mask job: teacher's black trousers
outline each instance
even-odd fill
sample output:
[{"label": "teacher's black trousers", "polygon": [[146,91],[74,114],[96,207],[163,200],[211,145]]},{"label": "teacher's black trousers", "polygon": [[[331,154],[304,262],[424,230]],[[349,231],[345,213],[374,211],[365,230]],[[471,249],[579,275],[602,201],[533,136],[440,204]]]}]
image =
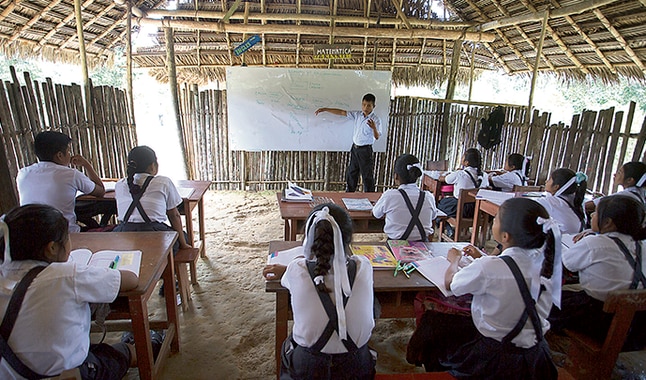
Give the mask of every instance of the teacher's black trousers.
[{"label": "teacher's black trousers", "polygon": [[374,162],[372,145],[368,145],[358,146],[353,143],[350,154],[350,162],[348,166],[346,174],[347,192],[355,192],[358,184],[359,173],[363,179],[364,192],[375,192],[374,167]]}]

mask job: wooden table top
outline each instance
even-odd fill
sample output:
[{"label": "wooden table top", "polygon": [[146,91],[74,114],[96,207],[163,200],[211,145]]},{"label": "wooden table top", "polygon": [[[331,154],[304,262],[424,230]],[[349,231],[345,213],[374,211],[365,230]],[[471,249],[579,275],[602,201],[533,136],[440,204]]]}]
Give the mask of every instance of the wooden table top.
[{"label": "wooden table top", "polygon": [[[282,193],[276,193],[281,216],[284,219],[299,219],[306,220],[312,208],[310,202],[292,202],[282,201]],[[380,192],[373,193],[353,192],[355,193],[343,192],[313,192],[313,198],[322,197],[331,199],[336,204],[344,208],[345,208],[342,198],[353,198],[357,199],[366,198],[374,205],[381,196]],[[375,219],[371,211],[351,211],[347,210],[353,220],[358,219]]]}]

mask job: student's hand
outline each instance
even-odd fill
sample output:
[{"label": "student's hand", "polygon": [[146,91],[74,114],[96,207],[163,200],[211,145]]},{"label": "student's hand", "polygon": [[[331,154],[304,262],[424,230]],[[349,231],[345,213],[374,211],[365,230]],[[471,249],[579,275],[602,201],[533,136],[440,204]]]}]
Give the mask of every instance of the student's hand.
[{"label": "student's hand", "polygon": [[467,245],[463,250],[464,254],[469,256],[475,259],[482,257],[484,255],[482,251],[479,250],[479,249],[472,245]]},{"label": "student's hand", "polygon": [[266,265],[263,270],[263,276],[268,280],[280,280],[284,274],[286,270],[287,267],[285,265],[277,264],[272,264],[270,265]]},{"label": "student's hand", "polygon": [[447,256],[447,260],[448,260],[453,264],[457,263],[460,259],[462,256],[462,252],[459,250],[455,248],[452,248],[448,251]]},{"label": "student's hand", "polygon": [[585,237],[590,235],[594,235],[595,233],[595,232],[589,229],[588,229],[576,234],[573,238],[573,242],[576,243]]},{"label": "student's hand", "polygon": [[91,164],[85,158],[80,155],[76,155],[71,158],[71,164],[75,166],[81,166],[85,168],[91,166]]}]

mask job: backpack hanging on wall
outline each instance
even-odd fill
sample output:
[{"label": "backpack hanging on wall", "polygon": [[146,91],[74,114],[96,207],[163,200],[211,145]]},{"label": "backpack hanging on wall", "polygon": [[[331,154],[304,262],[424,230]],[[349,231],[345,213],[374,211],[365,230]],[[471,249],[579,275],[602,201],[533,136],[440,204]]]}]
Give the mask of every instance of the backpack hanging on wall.
[{"label": "backpack hanging on wall", "polygon": [[477,139],[478,143],[485,149],[491,149],[501,142],[500,138],[501,136],[502,127],[505,121],[505,110],[502,106],[498,106],[489,114],[488,119],[481,118],[481,128],[478,134]]}]

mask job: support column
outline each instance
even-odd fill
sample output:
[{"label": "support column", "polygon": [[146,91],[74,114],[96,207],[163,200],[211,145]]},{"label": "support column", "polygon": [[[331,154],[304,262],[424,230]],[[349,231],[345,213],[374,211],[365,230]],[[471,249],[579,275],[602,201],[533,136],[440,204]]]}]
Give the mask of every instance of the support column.
[{"label": "support column", "polygon": [[[464,38],[455,40],[453,45],[451,66],[450,71],[445,99],[448,100],[453,100],[455,89],[455,84],[459,67],[461,49]],[[448,149],[449,119],[452,102],[444,102],[443,107],[442,129],[441,133],[440,156],[439,154],[440,159],[447,159]]]},{"label": "support column", "polygon": [[183,132],[179,106],[177,78],[175,61],[174,42],[173,29],[169,27],[165,27],[164,30],[166,42],[166,63],[172,102],[173,110],[175,117],[178,137],[180,144],[184,166],[185,176],[190,179],[190,173],[188,169],[189,164],[187,160],[186,145]]}]

